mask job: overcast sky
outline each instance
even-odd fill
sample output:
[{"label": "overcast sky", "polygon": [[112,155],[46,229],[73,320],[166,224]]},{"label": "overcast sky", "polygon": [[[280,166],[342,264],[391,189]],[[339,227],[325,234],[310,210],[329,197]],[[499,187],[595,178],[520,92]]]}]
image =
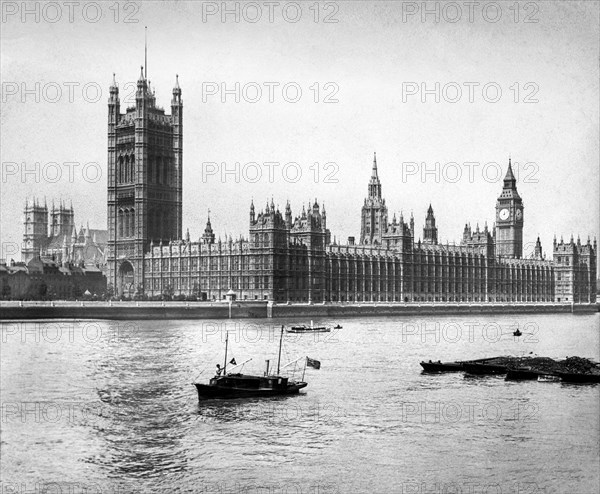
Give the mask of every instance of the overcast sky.
[{"label": "overcast sky", "polygon": [[[232,14],[221,19],[221,2],[123,3],[115,10],[113,2],[101,3],[101,20],[91,22],[98,13],[84,1],[71,13],[60,1],[62,12],[42,7],[23,18],[20,2],[11,2],[2,20],[1,235],[5,253],[22,239],[22,211],[26,196],[73,200],[77,222],[106,229],[107,97],[113,71],[121,89],[122,112],[144,61],[144,26],[148,26],[148,74],[159,104],[169,111],[175,74],[179,74],[184,104],[184,159],[183,224],[194,238],[201,236],[209,207],[215,234],[247,235],[250,198],[261,208],[272,197],[282,210],[289,198],[295,216],[309,200],[325,201],[329,227],[337,239],[359,234],[361,210],[376,150],[382,187],[390,213],[404,211],[405,220],[414,211],[418,238],[421,234],[427,206],[433,204],[441,241],[459,241],[466,221],[492,224],[509,155],[517,164],[518,188],[525,205],[524,243],[534,242],[539,233],[545,251],[551,251],[553,236],[599,236],[599,2],[520,2],[497,2],[498,9],[473,6],[470,15],[463,3],[460,18],[453,4],[428,2],[429,10],[440,12],[421,16],[422,2],[356,2],[302,3],[300,12],[284,1],[274,8],[270,23],[268,6],[258,1],[263,16],[255,23],[256,7],[240,8],[239,23]],[[230,93],[222,102],[222,84],[232,91],[240,83],[240,102]],[[238,161],[240,174],[221,175],[224,163],[233,171]],[[272,184],[267,164],[277,162]],[[68,162],[80,163],[70,178]],[[422,84],[432,91],[422,102]],[[435,101],[436,82],[439,86],[439,102]]]}]

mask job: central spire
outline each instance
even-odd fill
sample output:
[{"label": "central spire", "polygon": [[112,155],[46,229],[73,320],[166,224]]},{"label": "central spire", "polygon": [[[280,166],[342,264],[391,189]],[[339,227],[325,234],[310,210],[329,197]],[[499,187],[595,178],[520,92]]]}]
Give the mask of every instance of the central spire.
[{"label": "central spire", "polygon": [[373,165],[372,169],[372,173],[368,188],[368,198],[374,198],[381,199],[381,185],[380,181],[378,177],[378,173],[376,157],[376,153],[374,153]]},{"label": "central spire", "polygon": [[372,178],[378,178],[378,174],[376,156],[376,152],[374,152],[373,166],[372,169]]}]

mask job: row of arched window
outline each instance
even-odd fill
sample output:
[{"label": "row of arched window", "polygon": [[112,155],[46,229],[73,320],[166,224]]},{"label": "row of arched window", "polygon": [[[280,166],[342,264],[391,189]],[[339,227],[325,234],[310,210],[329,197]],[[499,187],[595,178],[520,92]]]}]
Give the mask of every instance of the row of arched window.
[{"label": "row of arched window", "polygon": [[132,208],[120,209],[118,211],[117,220],[118,238],[129,238],[135,236],[135,210],[132,206]]},{"label": "row of arched window", "polygon": [[135,158],[133,154],[129,155],[119,156],[117,166],[117,183],[133,183],[135,180]]},{"label": "row of arched window", "polygon": [[[148,179],[150,183],[166,185],[170,183],[170,179],[168,171],[169,159],[166,157],[149,157],[148,161],[149,165],[148,174]],[[128,154],[119,156],[117,164],[117,183],[124,184],[135,182],[135,158],[133,154]]]},{"label": "row of arched window", "polygon": [[165,157],[157,156],[159,157],[149,157],[149,174],[148,178],[150,183],[161,184],[169,184],[170,180],[169,179],[168,169],[169,159]]}]

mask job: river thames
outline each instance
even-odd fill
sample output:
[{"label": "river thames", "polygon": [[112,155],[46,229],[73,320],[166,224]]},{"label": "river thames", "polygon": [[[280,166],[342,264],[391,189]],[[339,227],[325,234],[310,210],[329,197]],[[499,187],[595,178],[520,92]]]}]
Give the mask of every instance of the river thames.
[{"label": "river thames", "polygon": [[[155,321],[36,321],[3,323],[1,351],[2,429],[1,448],[2,492],[63,492],[350,493],[594,493],[599,492],[600,386],[545,382],[506,382],[503,377],[470,377],[461,373],[423,375],[420,360],[460,360],[502,355],[577,356],[600,360],[600,314],[562,315],[440,316],[314,320],[315,324],[341,324],[344,328],[328,333],[284,336],[282,364],[304,355],[321,361],[321,370],[306,369],[307,386],[298,397],[199,402],[192,381],[206,382],[224,357],[225,333],[229,332],[228,360],[245,361],[244,372],[263,373],[266,359],[276,362],[281,324],[310,323],[299,320]],[[518,327],[524,334],[518,338],[511,333]]]}]

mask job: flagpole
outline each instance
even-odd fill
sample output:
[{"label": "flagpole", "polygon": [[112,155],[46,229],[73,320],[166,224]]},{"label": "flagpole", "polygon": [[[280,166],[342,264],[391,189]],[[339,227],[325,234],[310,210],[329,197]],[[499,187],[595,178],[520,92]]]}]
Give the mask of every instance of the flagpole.
[{"label": "flagpole", "polygon": [[226,332],[226,337],[225,354],[223,372],[224,377],[226,374],[227,358],[228,340],[228,332]]},{"label": "flagpole", "polygon": [[289,362],[282,367],[281,366],[281,370],[282,370],[291,365],[295,363],[304,357],[298,357],[298,358],[294,360]]},{"label": "flagpole", "polygon": [[144,74],[144,79],[147,79],[147,26],[145,26],[145,50],[144,69],[145,73]]},{"label": "flagpole", "polygon": [[230,368],[233,369],[237,367],[242,366],[246,363],[247,363],[252,360],[254,359],[251,358],[239,364],[234,365],[234,366]]},{"label": "flagpole", "polygon": [[277,375],[279,375],[280,369],[280,362],[281,354],[282,340],[284,327],[282,324],[280,338],[279,351],[277,369]]}]

